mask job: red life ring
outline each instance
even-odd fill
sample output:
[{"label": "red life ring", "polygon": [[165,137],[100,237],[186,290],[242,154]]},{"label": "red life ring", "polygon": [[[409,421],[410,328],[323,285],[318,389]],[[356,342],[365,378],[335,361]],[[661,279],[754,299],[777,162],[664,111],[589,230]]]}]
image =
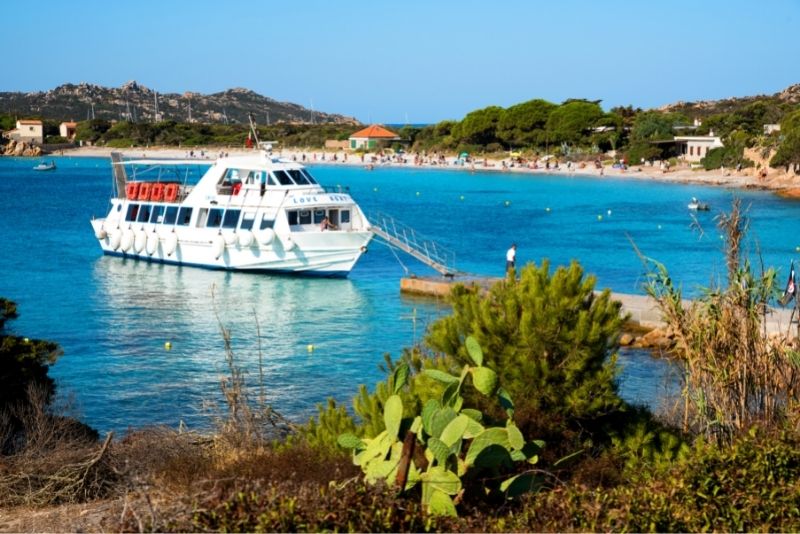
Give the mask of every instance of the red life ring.
[{"label": "red life ring", "polygon": [[232,195],[234,196],[238,195],[242,187],[242,183],[241,182],[237,182],[233,184],[232,189]]},{"label": "red life ring", "polygon": [[155,202],[159,202],[163,201],[165,189],[165,184],[161,183],[153,183],[151,189],[150,200]]},{"label": "red life ring", "polygon": [[136,200],[138,196],[139,186],[139,182],[128,182],[126,185],[126,195],[127,199],[132,200]]},{"label": "red life ring", "polygon": [[176,202],[178,195],[178,183],[169,183],[165,185],[164,194],[164,202]]},{"label": "red life ring", "polygon": [[152,184],[148,182],[141,182],[139,188],[138,200],[142,200],[147,201],[150,197],[151,188]]}]

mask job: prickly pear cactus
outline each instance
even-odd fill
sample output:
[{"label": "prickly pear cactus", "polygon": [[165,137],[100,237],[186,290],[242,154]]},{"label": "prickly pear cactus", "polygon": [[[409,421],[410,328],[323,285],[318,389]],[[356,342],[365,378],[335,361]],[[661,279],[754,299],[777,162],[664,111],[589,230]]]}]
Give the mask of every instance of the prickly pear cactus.
[{"label": "prickly pear cactus", "polygon": [[[359,438],[351,434],[342,434],[337,441],[342,447],[353,449],[354,464],[360,466],[370,484],[383,479],[388,485],[403,484],[401,491],[409,490],[421,483],[422,502],[431,514],[456,516],[456,506],[464,492],[463,477],[473,469],[510,470],[517,461],[536,464],[543,442],[527,442],[513,421],[513,403],[508,393],[499,387],[496,372],[483,365],[483,353],[477,341],[470,336],[464,343],[474,366],[466,365],[458,376],[435,369],[424,369],[421,374],[443,384],[444,390],[440,398],[428,400],[416,414],[405,408],[399,393],[407,389],[410,374],[408,366],[402,363],[394,369],[394,393],[384,404],[385,430],[373,438]],[[484,415],[478,410],[466,407],[461,392],[468,383],[485,397],[494,397],[506,411],[508,418],[504,427],[484,427]],[[524,474],[505,479],[496,489],[511,497],[535,486],[535,478]],[[423,446],[425,462],[418,466],[412,452],[415,446]]]}]

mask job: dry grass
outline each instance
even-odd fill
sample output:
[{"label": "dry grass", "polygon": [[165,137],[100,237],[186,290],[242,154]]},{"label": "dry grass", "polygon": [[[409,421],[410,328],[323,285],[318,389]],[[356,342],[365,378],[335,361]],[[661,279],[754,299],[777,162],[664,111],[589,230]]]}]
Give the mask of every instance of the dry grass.
[{"label": "dry grass", "polygon": [[112,435],[107,436],[103,443],[99,443],[95,432],[73,418],[52,414],[48,408],[46,391],[31,387],[26,403],[6,408],[0,415],[0,437],[8,446],[8,453],[0,459],[0,504],[5,506],[32,505],[40,506],[53,504],[74,503],[105,496],[111,493],[118,479],[109,451]]},{"label": "dry grass", "polygon": [[654,261],[647,292],[657,301],[664,319],[675,335],[676,344],[674,353],[683,369],[683,430],[702,434],[717,441],[726,441],[757,424],[772,427],[783,423],[796,412],[800,398],[800,356],[788,334],[781,336],[768,336],[765,330],[766,316],[770,302],[777,294],[775,271],[767,270],[755,275],[749,261],[742,259],[744,238],[749,227],[739,202],[735,200],[730,215],[720,215],[718,225],[726,238],[725,253],[728,279],[725,287],[711,287],[699,298],[687,306],[662,265]]}]

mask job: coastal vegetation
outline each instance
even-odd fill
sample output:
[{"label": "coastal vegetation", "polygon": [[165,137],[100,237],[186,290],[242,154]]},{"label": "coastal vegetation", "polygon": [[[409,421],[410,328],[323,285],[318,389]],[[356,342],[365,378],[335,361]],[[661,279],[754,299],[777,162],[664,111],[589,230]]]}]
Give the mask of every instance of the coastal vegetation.
[{"label": "coastal vegetation", "polygon": [[[227,376],[222,382],[222,402],[211,409],[213,428],[206,432],[164,428],[135,429],[118,439],[110,434],[103,439],[60,412],[46,368],[59,353],[57,345],[8,333],[8,322],[17,317],[16,305],[2,299],[1,392],[15,392],[2,403],[4,427],[0,506],[28,505],[43,511],[54,505],[81,503],[83,512],[56,526],[68,530],[383,531],[604,531],[797,530],[800,526],[797,480],[800,475],[800,436],[797,432],[800,360],[791,335],[766,336],[761,327],[765,310],[777,292],[774,272],[756,272],[747,255],[747,218],[737,203],[719,222],[726,239],[727,280],[705,292],[687,308],[664,266],[650,259],[649,287],[677,341],[672,356],[682,375],[683,403],[677,410],[655,414],[618,396],[616,356],[625,319],[607,291],[595,292],[595,280],[576,263],[560,267],[529,264],[483,293],[460,285],[451,295],[452,313],[433,322],[425,338],[394,360],[387,357],[384,380],[360,388],[349,407],[331,399],[304,425],[286,420],[264,401],[263,383],[250,383],[237,364],[230,333],[220,322]],[[50,393],[32,396],[32,382]]]},{"label": "coastal vegetation", "polygon": [[[448,120],[422,127],[404,126],[397,131],[402,140],[390,148],[418,152],[524,157],[535,158],[549,155],[574,161],[613,157],[633,165],[643,161],[668,160],[677,156],[677,147],[671,141],[675,135],[717,135],[725,146],[709,151],[701,163],[705,169],[748,167],[757,165],[744,154],[749,149],[758,149],[773,167],[784,167],[787,171],[800,169],[800,109],[796,99],[797,85],[778,95],[725,100],[711,103],[677,104],[654,111],[620,106],[604,111],[599,100],[569,99],[559,104],[540,99],[534,99],[507,107],[491,106],[470,112],[458,120]],[[243,147],[246,142],[250,128],[241,121],[229,124],[218,122],[181,122],[175,119],[156,121],[149,117],[145,120],[125,120],[95,119],[78,122],[75,142],[120,148],[160,146],[191,147]],[[260,140],[277,140],[282,146],[310,150],[323,149],[327,140],[344,141],[360,127],[347,122],[328,121],[323,123],[282,122],[258,127]],[[43,118],[46,142],[60,142],[57,119]],[[16,116],[0,113],[0,130],[13,129]],[[780,130],[767,132],[764,126],[780,124]]]}]

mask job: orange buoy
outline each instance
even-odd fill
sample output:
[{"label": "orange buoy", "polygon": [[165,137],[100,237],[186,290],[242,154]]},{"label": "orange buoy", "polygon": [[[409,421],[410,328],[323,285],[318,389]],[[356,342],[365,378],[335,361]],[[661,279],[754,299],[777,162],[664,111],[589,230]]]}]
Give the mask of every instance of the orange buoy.
[{"label": "orange buoy", "polygon": [[161,183],[153,183],[151,189],[150,200],[155,202],[159,202],[163,201],[165,188],[165,184]]},{"label": "orange buoy", "polygon": [[142,200],[147,201],[150,197],[151,188],[152,184],[148,182],[142,182],[139,186],[139,191],[138,200]]},{"label": "orange buoy", "polygon": [[178,195],[178,183],[169,183],[165,185],[164,192],[164,202],[176,202]]},{"label": "orange buoy", "polygon": [[136,200],[138,196],[139,186],[139,182],[128,182],[126,185],[126,195],[127,199],[132,200]]}]

